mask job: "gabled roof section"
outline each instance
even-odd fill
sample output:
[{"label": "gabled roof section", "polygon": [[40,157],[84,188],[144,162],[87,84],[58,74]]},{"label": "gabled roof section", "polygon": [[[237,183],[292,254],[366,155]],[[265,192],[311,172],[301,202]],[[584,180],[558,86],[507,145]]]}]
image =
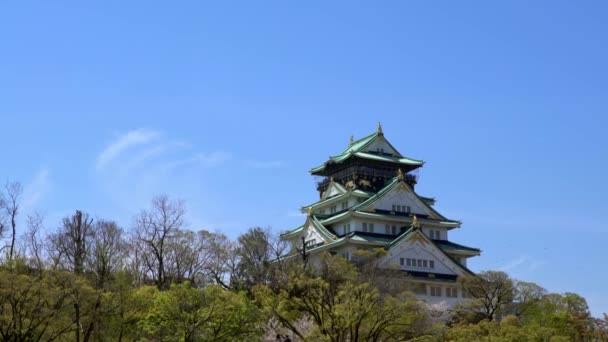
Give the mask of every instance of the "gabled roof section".
[{"label": "gabled roof section", "polygon": [[458,267],[466,273],[470,274],[474,274],[473,272],[463,265],[458,262],[452,257],[448,254],[437,244],[437,240],[432,240],[425,235],[421,230],[413,225],[409,229],[404,232],[388,245],[385,248],[389,251],[396,248],[404,243],[408,241],[417,240],[421,240],[432,245],[442,254],[451,261]]},{"label": "gabled roof section", "polygon": [[[360,158],[374,160],[397,163],[412,166],[421,166],[425,163],[423,161],[410,158],[404,156],[391,144],[385,138],[380,125],[379,124],[378,131],[363,138],[356,141],[351,142],[345,150],[339,154],[334,156],[330,156],[328,161],[327,161],[322,165],[311,169],[310,172],[314,174],[325,169],[326,165],[329,163],[339,163],[346,160],[352,156],[355,156]],[[390,151],[383,153],[370,153],[369,147],[375,144],[380,144],[387,147]]]},{"label": "gabled roof section", "polygon": [[399,176],[392,179],[386,186],[373,196],[353,208],[353,210],[362,211],[369,210],[377,202],[392,191],[392,190],[400,188],[409,193],[413,194],[418,204],[428,211],[430,218],[442,221],[451,222],[456,222],[458,221],[449,220],[434,209],[429,203],[428,199],[423,198],[416,194],[414,190],[405,182],[401,176]]},{"label": "gabled roof section", "polygon": [[316,218],[314,214],[310,214],[304,224],[294,229],[283,234],[281,234],[281,238],[286,239],[293,239],[298,237],[305,233],[308,228],[311,227],[324,239],[328,241],[332,241],[338,238],[334,232],[327,228]]},{"label": "gabled roof section", "polygon": [[337,182],[336,182],[331,178],[327,188],[323,193],[321,197],[322,201],[323,200],[336,196],[347,193],[347,189],[341,184]]}]

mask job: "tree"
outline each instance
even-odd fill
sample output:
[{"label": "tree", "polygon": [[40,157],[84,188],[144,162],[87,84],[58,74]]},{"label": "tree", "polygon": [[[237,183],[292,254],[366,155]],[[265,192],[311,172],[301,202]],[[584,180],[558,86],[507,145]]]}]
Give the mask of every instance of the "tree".
[{"label": "tree", "polygon": [[532,310],[536,305],[547,293],[546,289],[532,282],[519,281],[515,281],[514,290],[514,294],[515,313],[517,316],[521,316]]},{"label": "tree", "polygon": [[41,278],[18,273],[13,270],[0,270],[0,336],[3,341],[51,341],[70,333],[74,327],[70,314],[70,286],[64,286],[57,276],[45,275]]},{"label": "tree", "polygon": [[181,284],[173,284],[167,291],[159,292],[156,297],[150,310],[139,325],[148,335],[152,340],[189,342],[200,341],[223,341],[256,340],[261,334],[260,318],[257,307],[243,294],[224,290],[217,286],[208,286],[202,289],[193,287],[188,282]]},{"label": "tree", "polygon": [[29,230],[22,236],[25,254],[29,256],[34,269],[38,272],[41,273],[44,267],[43,253],[44,249],[43,239],[40,235],[44,226],[43,222],[45,218],[39,213],[35,213],[27,216],[26,224]]},{"label": "tree", "polygon": [[122,268],[124,259],[126,252],[126,244],[123,237],[123,230],[114,221],[98,220],[93,227],[92,237],[94,240],[91,246],[92,250],[88,258],[89,267],[94,273],[96,277],[96,287],[101,290],[115,272]]},{"label": "tree", "polygon": [[498,271],[484,271],[474,275],[463,275],[457,278],[464,291],[470,295],[471,299],[460,304],[456,309],[470,320],[476,321],[482,319],[492,320],[496,319],[498,315],[505,314],[508,308],[512,305],[515,293],[513,282],[506,273]]},{"label": "tree", "polygon": [[15,250],[16,234],[17,217],[19,210],[20,200],[23,190],[22,185],[18,182],[12,181],[14,182],[7,182],[4,187],[5,194],[0,194],[0,212],[1,210],[0,216],[7,217],[4,220],[0,217],[0,236],[3,236],[3,234],[6,229],[6,220],[10,221],[11,233],[11,240],[9,246],[9,250],[8,257],[9,261],[13,260]]},{"label": "tree", "polygon": [[146,272],[154,279],[157,286],[160,290],[168,289],[170,283],[167,277],[167,249],[170,239],[174,237],[175,233],[184,225],[184,218],[185,210],[183,201],[179,200],[170,200],[168,196],[164,195],[156,196],[152,201],[150,210],[142,210],[135,220],[137,238],[139,242],[139,248]]},{"label": "tree", "polygon": [[[424,334],[428,328],[424,323],[427,317],[423,304],[416,302],[411,292],[402,292],[395,295],[383,294],[368,283],[360,281],[360,276],[352,264],[340,257],[325,255],[322,259],[318,272],[301,270],[292,274],[286,289],[274,292],[267,286],[259,286],[254,289],[255,297],[269,315],[277,320],[297,336],[302,339],[337,341],[364,341],[407,340]],[[314,322],[315,328],[311,335],[299,330],[294,322],[308,317]]]},{"label": "tree", "polygon": [[228,239],[224,234],[218,233],[211,233],[208,246],[209,254],[209,261],[205,266],[205,272],[207,273],[214,283],[219,285],[225,289],[234,289],[239,282],[239,257],[237,251],[238,245],[234,242]]},{"label": "tree", "polygon": [[83,274],[85,267],[87,258],[90,252],[92,239],[94,234],[92,225],[93,219],[86,213],[77,210],[74,215],[63,218],[63,225],[53,234],[49,235],[49,241],[51,246],[50,251],[55,266],[60,265],[78,275]]}]

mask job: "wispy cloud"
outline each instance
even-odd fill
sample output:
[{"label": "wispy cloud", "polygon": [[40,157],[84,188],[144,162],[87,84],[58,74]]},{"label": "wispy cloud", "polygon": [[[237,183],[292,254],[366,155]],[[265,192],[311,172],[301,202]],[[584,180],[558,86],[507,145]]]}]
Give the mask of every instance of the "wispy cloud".
[{"label": "wispy cloud", "polygon": [[521,255],[509,261],[505,264],[498,268],[502,271],[506,271],[504,272],[510,271],[519,267],[528,261],[528,257],[523,255]]},{"label": "wispy cloud", "polygon": [[96,166],[98,170],[102,168],[125,151],[135,146],[147,144],[156,139],[160,136],[160,133],[155,131],[144,129],[135,129],[117,137],[115,140],[105,147],[97,157]]},{"label": "wispy cloud", "polygon": [[502,266],[497,269],[505,272],[516,271],[514,270],[523,271],[534,271],[545,265],[546,263],[545,261],[532,258],[526,255],[520,255],[509,261]]},{"label": "wispy cloud", "polygon": [[23,195],[22,200],[22,206],[26,211],[36,206],[37,203],[49,192],[51,187],[50,174],[50,170],[46,167],[42,167],[36,174],[24,187]]}]

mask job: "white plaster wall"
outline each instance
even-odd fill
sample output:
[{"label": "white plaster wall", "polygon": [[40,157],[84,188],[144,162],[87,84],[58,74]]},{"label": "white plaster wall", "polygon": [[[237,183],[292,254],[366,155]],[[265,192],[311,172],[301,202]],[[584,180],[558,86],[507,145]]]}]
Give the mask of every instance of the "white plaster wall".
[{"label": "white plaster wall", "polygon": [[[417,241],[412,244],[405,243],[394,249],[385,256],[385,261],[382,263],[388,266],[397,265],[400,269],[433,273],[450,274],[457,275],[460,273],[449,259],[444,256],[433,252],[433,247],[428,244],[423,244],[419,241]],[[430,260],[434,260],[434,269],[427,268],[409,267],[406,265],[400,266],[400,258],[409,258]]]},{"label": "white plaster wall", "polygon": [[319,243],[324,241],[320,234],[318,234],[312,224],[310,224],[305,228],[306,230],[304,234],[306,242],[313,239],[316,239],[316,243]]},{"label": "white plaster wall", "polygon": [[[431,230],[435,231],[434,239],[443,240],[448,240],[448,232],[446,229],[440,228],[433,228],[435,227],[428,228],[424,228],[423,226],[423,231],[426,236],[430,238],[431,237],[430,232]],[[439,232],[439,237],[437,237],[436,232]]]},{"label": "white plaster wall", "polygon": [[332,197],[336,195],[338,195],[342,193],[334,184],[331,184],[326,191],[324,195],[324,198],[327,198]]},{"label": "white plaster wall", "polygon": [[417,199],[414,194],[405,191],[401,188],[395,188],[375,203],[374,203],[373,207],[378,209],[385,210],[392,210],[392,205],[405,205],[411,207],[412,213],[417,214],[429,215],[430,213]]}]

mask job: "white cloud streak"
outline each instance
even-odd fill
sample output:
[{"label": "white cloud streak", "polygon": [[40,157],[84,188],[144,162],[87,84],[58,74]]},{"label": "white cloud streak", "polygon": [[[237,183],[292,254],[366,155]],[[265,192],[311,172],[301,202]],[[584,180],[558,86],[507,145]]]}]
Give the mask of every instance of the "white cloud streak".
[{"label": "white cloud streak", "polygon": [[102,151],[97,157],[96,166],[98,170],[103,168],[122,153],[135,146],[147,144],[158,138],[160,134],[158,132],[145,129],[136,129],[130,131],[125,134],[119,136]]},{"label": "white cloud streak", "polygon": [[42,167],[36,174],[24,187],[23,195],[22,200],[22,206],[26,211],[36,206],[36,205],[43,197],[47,195],[50,190],[51,185],[50,176],[50,170],[46,167]]}]

